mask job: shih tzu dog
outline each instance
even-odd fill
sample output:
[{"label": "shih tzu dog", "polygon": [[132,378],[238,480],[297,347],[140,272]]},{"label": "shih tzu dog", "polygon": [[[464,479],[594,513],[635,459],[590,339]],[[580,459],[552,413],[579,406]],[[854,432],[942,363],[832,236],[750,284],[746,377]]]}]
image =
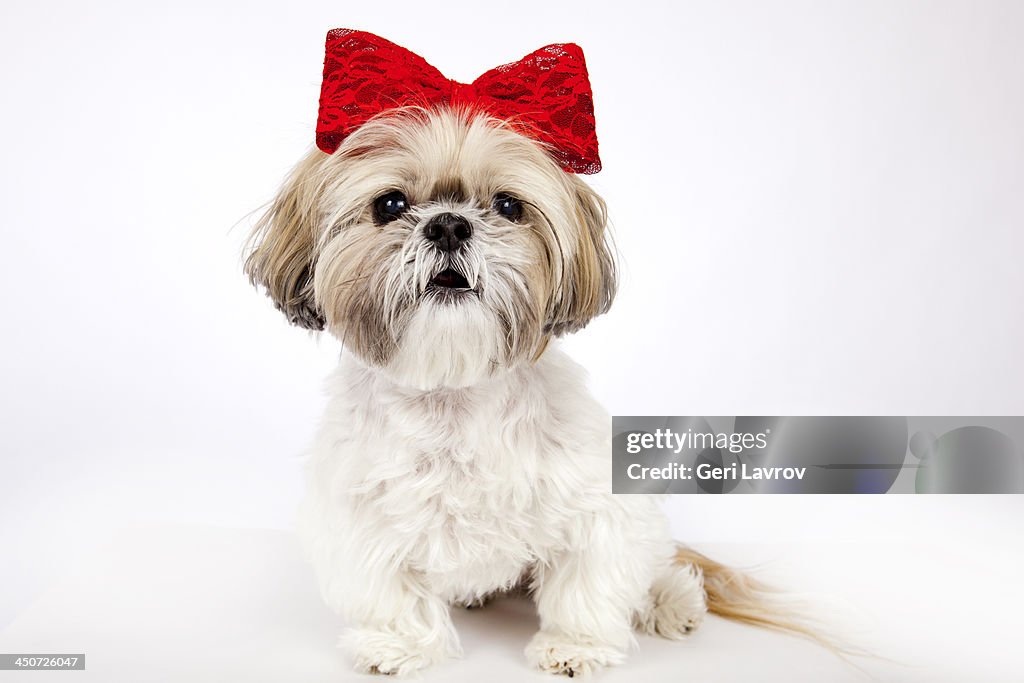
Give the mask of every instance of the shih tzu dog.
[{"label": "shih tzu dog", "polygon": [[751,580],[676,544],[654,496],[611,494],[610,419],[586,389],[584,373],[553,342],[609,309],[617,284],[604,203],[576,174],[599,170],[589,85],[582,53],[576,45],[551,45],[465,85],[447,79],[419,57],[370,33],[335,29],[328,36],[316,149],[299,162],[255,230],[245,268],[293,324],[334,334],[347,350],[329,382],[330,400],[308,463],[309,488],[299,524],[304,546],[317,572],[324,599],[353,625],[343,640],[360,670],[405,675],[461,652],[448,609],[518,589],[533,596],[541,627],[525,649],[529,662],[541,670],[573,676],[622,662],[638,631],[676,639],[698,627],[707,610],[763,625],[774,625]]}]

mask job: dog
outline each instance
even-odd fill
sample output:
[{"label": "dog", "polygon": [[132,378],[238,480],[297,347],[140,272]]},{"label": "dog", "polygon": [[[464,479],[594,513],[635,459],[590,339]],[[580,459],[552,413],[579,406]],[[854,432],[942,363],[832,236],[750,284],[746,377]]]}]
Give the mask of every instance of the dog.
[{"label": "dog", "polygon": [[[454,83],[441,99],[395,97],[405,82],[377,87],[390,104],[341,124],[323,111],[332,107],[331,89],[348,101],[367,69],[422,82],[426,62],[371,34],[342,30],[329,34],[317,145],[295,168],[255,229],[244,269],[294,325],[330,332],[345,348],[340,364],[328,381],[329,402],[308,460],[308,495],[300,511],[300,534],[326,602],[353,626],[342,639],[359,671],[405,675],[461,654],[449,607],[480,604],[496,594],[525,591],[536,604],[541,627],[526,647],[527,662],[543,671],[574,676],[623,662],[639,631],[679,640],[695,630],[709,610],[742,620],[772,626],[759,601],[759,584],[674,542],[656,496],[612,496],[610,418],[588,391],[584,371],[558,348],[557,341],[608,310],[617,287],[605,202],[577,174],[597,168],[596,147],[551,144],[550,129],[481,105],[481,92],[505,89]],[[545,47],[544,58],[573,59],[578,47]],[[586,99],[579,96],[572,121],[592,122]],[[401,63],[383,68],[366,54]],[[561,67],[541,62],[548,78]]]}]

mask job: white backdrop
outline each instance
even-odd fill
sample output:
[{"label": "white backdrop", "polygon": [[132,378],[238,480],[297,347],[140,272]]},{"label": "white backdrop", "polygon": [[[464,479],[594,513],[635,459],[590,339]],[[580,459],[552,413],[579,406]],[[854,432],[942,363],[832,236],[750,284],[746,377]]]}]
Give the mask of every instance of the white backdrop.
[{"label": "white backdrop", "polygon": [[[321,381],[338,356],[337,343],[292,329],[241,276],[240,249],[254,210],[270,198],[283,175],[312,143],[325,30],[342,26],[374,31],[425,56],[448,76],[464,81],[550,42],[572,41],[584,46],[592,76],[604,171],[589,180],[609,201],[625,277],[615,308],[565,345],[592,372],[594,389],[613,414],[1021,414],[1024,410],[1024,269],[1024,4],[1013,2],[635,2],[622,5],[584,2],[227,3],[208,0],[155,7],[130,2],[9,4],[0,11],[2,241],[0,279],[6,310],[1,320],[0,627],[11,620],[83,550],[123,526],[148,519],[231,526],[288,528],[300,490],[298,458],[322,406]],[[669,507],[681,537],[718,541],[927,537],[954,544],[964,538],[1018,550],[1022,528],[1019,499],[709,498],[673,500]],[[964,506],[974,523],[957,526]]]}]

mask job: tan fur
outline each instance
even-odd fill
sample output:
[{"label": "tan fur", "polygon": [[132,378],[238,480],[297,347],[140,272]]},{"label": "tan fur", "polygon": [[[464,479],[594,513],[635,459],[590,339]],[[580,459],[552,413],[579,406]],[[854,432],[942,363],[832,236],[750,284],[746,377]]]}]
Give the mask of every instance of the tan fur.
[{"label": "tan fur", "polygon": [[315,170],[321,166],[326,155],[315,149],[294,168],[268,210],[257,223],[249,241],[249,253],[243,269],[253,284],[264,287],[278,309],[284,313],[291,323],[313,330],[323,330],[324,319],[314,304],[312,286],[312,256],[316,227],[315,215],[317,198],[320,191]]},{"label": "tan fur", "polygon": [[562,296],[554,301],[548,325],[551,332],[556,335],[573,332],[583,327],[593,318],[609,310],[617,288],[617,276],[614,257],[609,241],[607,209],[604,200],[586,184],[573,176],[569,179],[575,187],[576,242],[571,267],[564,272],[561,286]]},{"label": "tan fur", "polygon": [[826,648],[839,656],[861,656],[866,653],[841,643],[833,637],[825,634],[809,617],[779,600],[779,591],[772,587],[742,572],[713,560],[690,548],[678,545],[674,562],[681,566],[695,566],[702,572],[708,610],[712,613],[727,619],[755,626],[792,634],[806,638]]}]

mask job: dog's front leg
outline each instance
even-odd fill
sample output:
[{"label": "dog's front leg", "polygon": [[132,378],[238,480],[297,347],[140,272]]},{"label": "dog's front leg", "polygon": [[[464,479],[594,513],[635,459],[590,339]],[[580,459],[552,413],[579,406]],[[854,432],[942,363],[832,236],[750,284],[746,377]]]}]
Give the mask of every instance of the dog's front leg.
[{"label": "dog's front leg", "polygon": [[419,577],[410,572],[381,573],[375,568],[366,574],[358,587],[351,587],[346,598],[345,612],[353,626],[342,638],[342,644],[351,654],[358,669],[373,673],[405,675],[460,654],[458,639],[451,620],[448,607],[441,599],[427,591]]},{"label": "dog's front leg", "polygon": [[640,552],[632,553],[628,544],[616,539],[617,534],[610,534],[602,541],[595,540],[585,549],[562,554],[535,575],[535,595],[541,628],[526,648],[526,655],[531,664],[547,672],[572,676],[589,674],[603,667],[621,663],[634,640],[632,622],[638,607],[643,604],[650,586],[655,559]]}]

